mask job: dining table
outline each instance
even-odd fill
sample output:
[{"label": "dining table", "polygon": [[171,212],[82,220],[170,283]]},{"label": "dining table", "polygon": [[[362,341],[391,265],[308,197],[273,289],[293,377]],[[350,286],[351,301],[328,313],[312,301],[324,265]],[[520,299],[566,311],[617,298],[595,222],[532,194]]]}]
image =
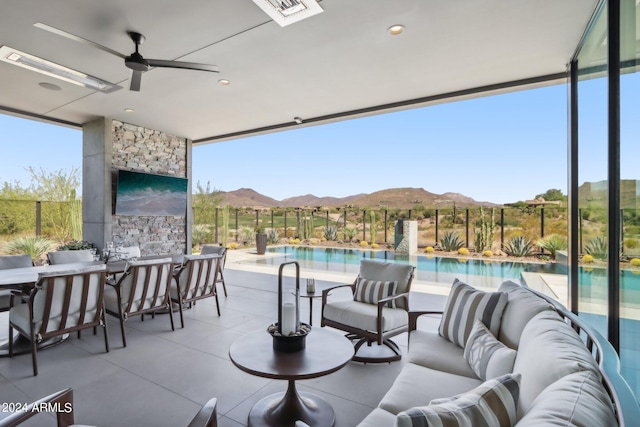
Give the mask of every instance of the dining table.
[{"label": "dining table", "polygon": [[[93,265],[105,264],[103,260],[90,262],[47,265],[7,269],[0,270],[0,290],[9,290],[26,292],[37,283],[40,273],[51,273],[62,272],[79,269]],[[7,357],[9,353],[9,337],[8,333],[9,317],[9,311],[0,312],[0,357]],[[14,354],[30,353],[31,349],[31,344],[28,338],[18,334],[14,334]],[[118,260],[118,261],[106,263],[107,276],[111,276],[125,272],[127,260]],[[184,255],[153,255],[137,257],[138,260],[150,260],[171,257],[173,262],[176,266],[182,263]],[[58,337],[54,337],[48,340],[44,340],[38,344],[38,349],[43,349],[64,341],[69,336],[67,334]]]}]

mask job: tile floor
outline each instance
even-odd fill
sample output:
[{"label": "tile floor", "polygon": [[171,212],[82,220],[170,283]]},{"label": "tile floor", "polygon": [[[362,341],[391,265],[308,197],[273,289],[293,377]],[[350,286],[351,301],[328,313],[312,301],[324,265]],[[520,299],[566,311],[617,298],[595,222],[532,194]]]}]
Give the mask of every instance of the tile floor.
[{"label": "tile floor", "polygon": [[[263,396],[286,389],[285,381],[264,379],[242,372],[231,363],[228,356],[229,345],[243,334],[258,329],[265,329],[277,316],[277,277],[271,274],[225,269],[229,297],[220,296],[222,316],[217,317],[214,301],[204,300],[185,312],[185,329],[179,329],[179,316],[175,315],[177,329],[172,333],[167,315],[158,315],[155,319],[134,317],[127,322],[127,347],[123,349],[117,320],[110,316],[108,321],[111,352],[105,353],[101,330],[96,337],[86,331],[80,340],[74,334],[62,344],[39,352],[39,375],[33,378],[30,354],[0,358],[0,402],[19,402],[30,401],[67,387],[74,388],[74,410],[76,422],[99,426],[173,427],[186,426],[196,412],[210,397],[217,397],[220,427],[245,426],[250,408]],[[336,427],[353,427],[374,408],[395,379],[404,361],[387,364],[366,364],[350,362],[342,369],[325,377],[297,382],[298,389],[320,395],[332,405],[336,413]],[[412,298],[412,308],[431,308],[444,305],[444,297],[417,293]],[[55,425],[54,417],[42,413],[27,425],[36,426]],[[0,317],[0,337],[6,336],[7,318],[5,312]],[[315,300],[314,325],[318,328],[320,302]],[[404,333],[396,341],[406,353],[407,338]],[[303,318],[308,318],[308,303],[301,304]],[[317,280],[317,286],[329,286],[329,282]]]}]

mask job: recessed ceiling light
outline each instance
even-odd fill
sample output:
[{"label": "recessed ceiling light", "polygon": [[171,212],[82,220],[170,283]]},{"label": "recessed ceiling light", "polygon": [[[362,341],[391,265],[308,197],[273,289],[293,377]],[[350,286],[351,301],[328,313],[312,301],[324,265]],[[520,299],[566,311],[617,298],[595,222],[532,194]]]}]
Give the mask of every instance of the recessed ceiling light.
[{"label": "recessed ceiling light", "polygon": [[56,91],[60,91],[61,89],[61,87],[57,85],[47,82],[41,82],[40,81],[39,86],[45,89]]},{"label": "recessed ceiling light", "polygon": [[128,113],[136,112],[135,111],[135,109],[131,108],[125,108],[124,111]]},{"label": "recessed ceiling light", "polygon": [[21,67],[77,85],[107,93],[120,89],[121,87],[103,80],[44,59],[6,46],[0,46],[0,60]]},{"label": "recessed ceiling light", "polygon": [[219,84],[224,85],[230,85],[230,80],[226,79],[219,79],[218,82]]},{"label": "recessed ceiling light", "polygon": [[389,34],[394,35],[398,35],[404,32],[405,28],[403,25],[394,25],[390,27],[387,30]]}]

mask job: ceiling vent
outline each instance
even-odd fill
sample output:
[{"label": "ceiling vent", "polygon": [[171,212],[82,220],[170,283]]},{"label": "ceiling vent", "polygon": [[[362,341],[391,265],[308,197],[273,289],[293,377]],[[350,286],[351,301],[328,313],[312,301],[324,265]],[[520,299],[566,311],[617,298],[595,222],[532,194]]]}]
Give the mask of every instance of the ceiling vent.
[{"label": "ceiling vent", "polygon": [[323,12],[323,10],[315,0],[251,0],[257,5],[278,24],[283,27]]}]

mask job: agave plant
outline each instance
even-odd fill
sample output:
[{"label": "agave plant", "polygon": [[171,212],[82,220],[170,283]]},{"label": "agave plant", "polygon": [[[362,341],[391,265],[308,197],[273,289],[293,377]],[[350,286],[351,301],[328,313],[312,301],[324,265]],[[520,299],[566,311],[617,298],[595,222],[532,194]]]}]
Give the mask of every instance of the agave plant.
[{"label": "agave plant", "polygon": [[596,236],[588,241],[584,248],[585,253],[590,255],[597,259],[606,259],[608,251],[607,239],[603,236]]},{"label": "agave plant", "polygon": [[507,255],[515,257],[522,257],[529,256],[533,255],[534,251],[534,246],[532,240],[523,236],[514,236],[505,244],[503,250]]},{"label": "agave plant", "polygon": [[324,231],[324,236],[327,241],[337,241],[338,239],[338,227],[335,225],[329,225]]},{"label": "agave plant", "polygon": [[553,259],[555,259],[557,251],[567,250],[567,238],[558,234],[551,234],[539,240],[536,244],[541,247],[541,248],[550,252]]},{"label": "agave plant", "polygon": [[464,246],[464,242],[461,239],[459,234],[453,231],[449,231],[444,234],[440,241],[441,246],[444,251],[457,251]]},{"label": "agave plant", "polygon": [[37,236],[20,236],[22,237],[17,237],[7,243],[4,250],[8,253],[17,255],[22,254],[29,254],[35,262],[48,252],[54,250],[56,245],[53,241],[43,237]]},{"label": "agave plant", "polygon": [[271,229],[267,231],[267,243],[270,244],[277,244],[279,241],[279,234],[277,230],[275,229]]}]

